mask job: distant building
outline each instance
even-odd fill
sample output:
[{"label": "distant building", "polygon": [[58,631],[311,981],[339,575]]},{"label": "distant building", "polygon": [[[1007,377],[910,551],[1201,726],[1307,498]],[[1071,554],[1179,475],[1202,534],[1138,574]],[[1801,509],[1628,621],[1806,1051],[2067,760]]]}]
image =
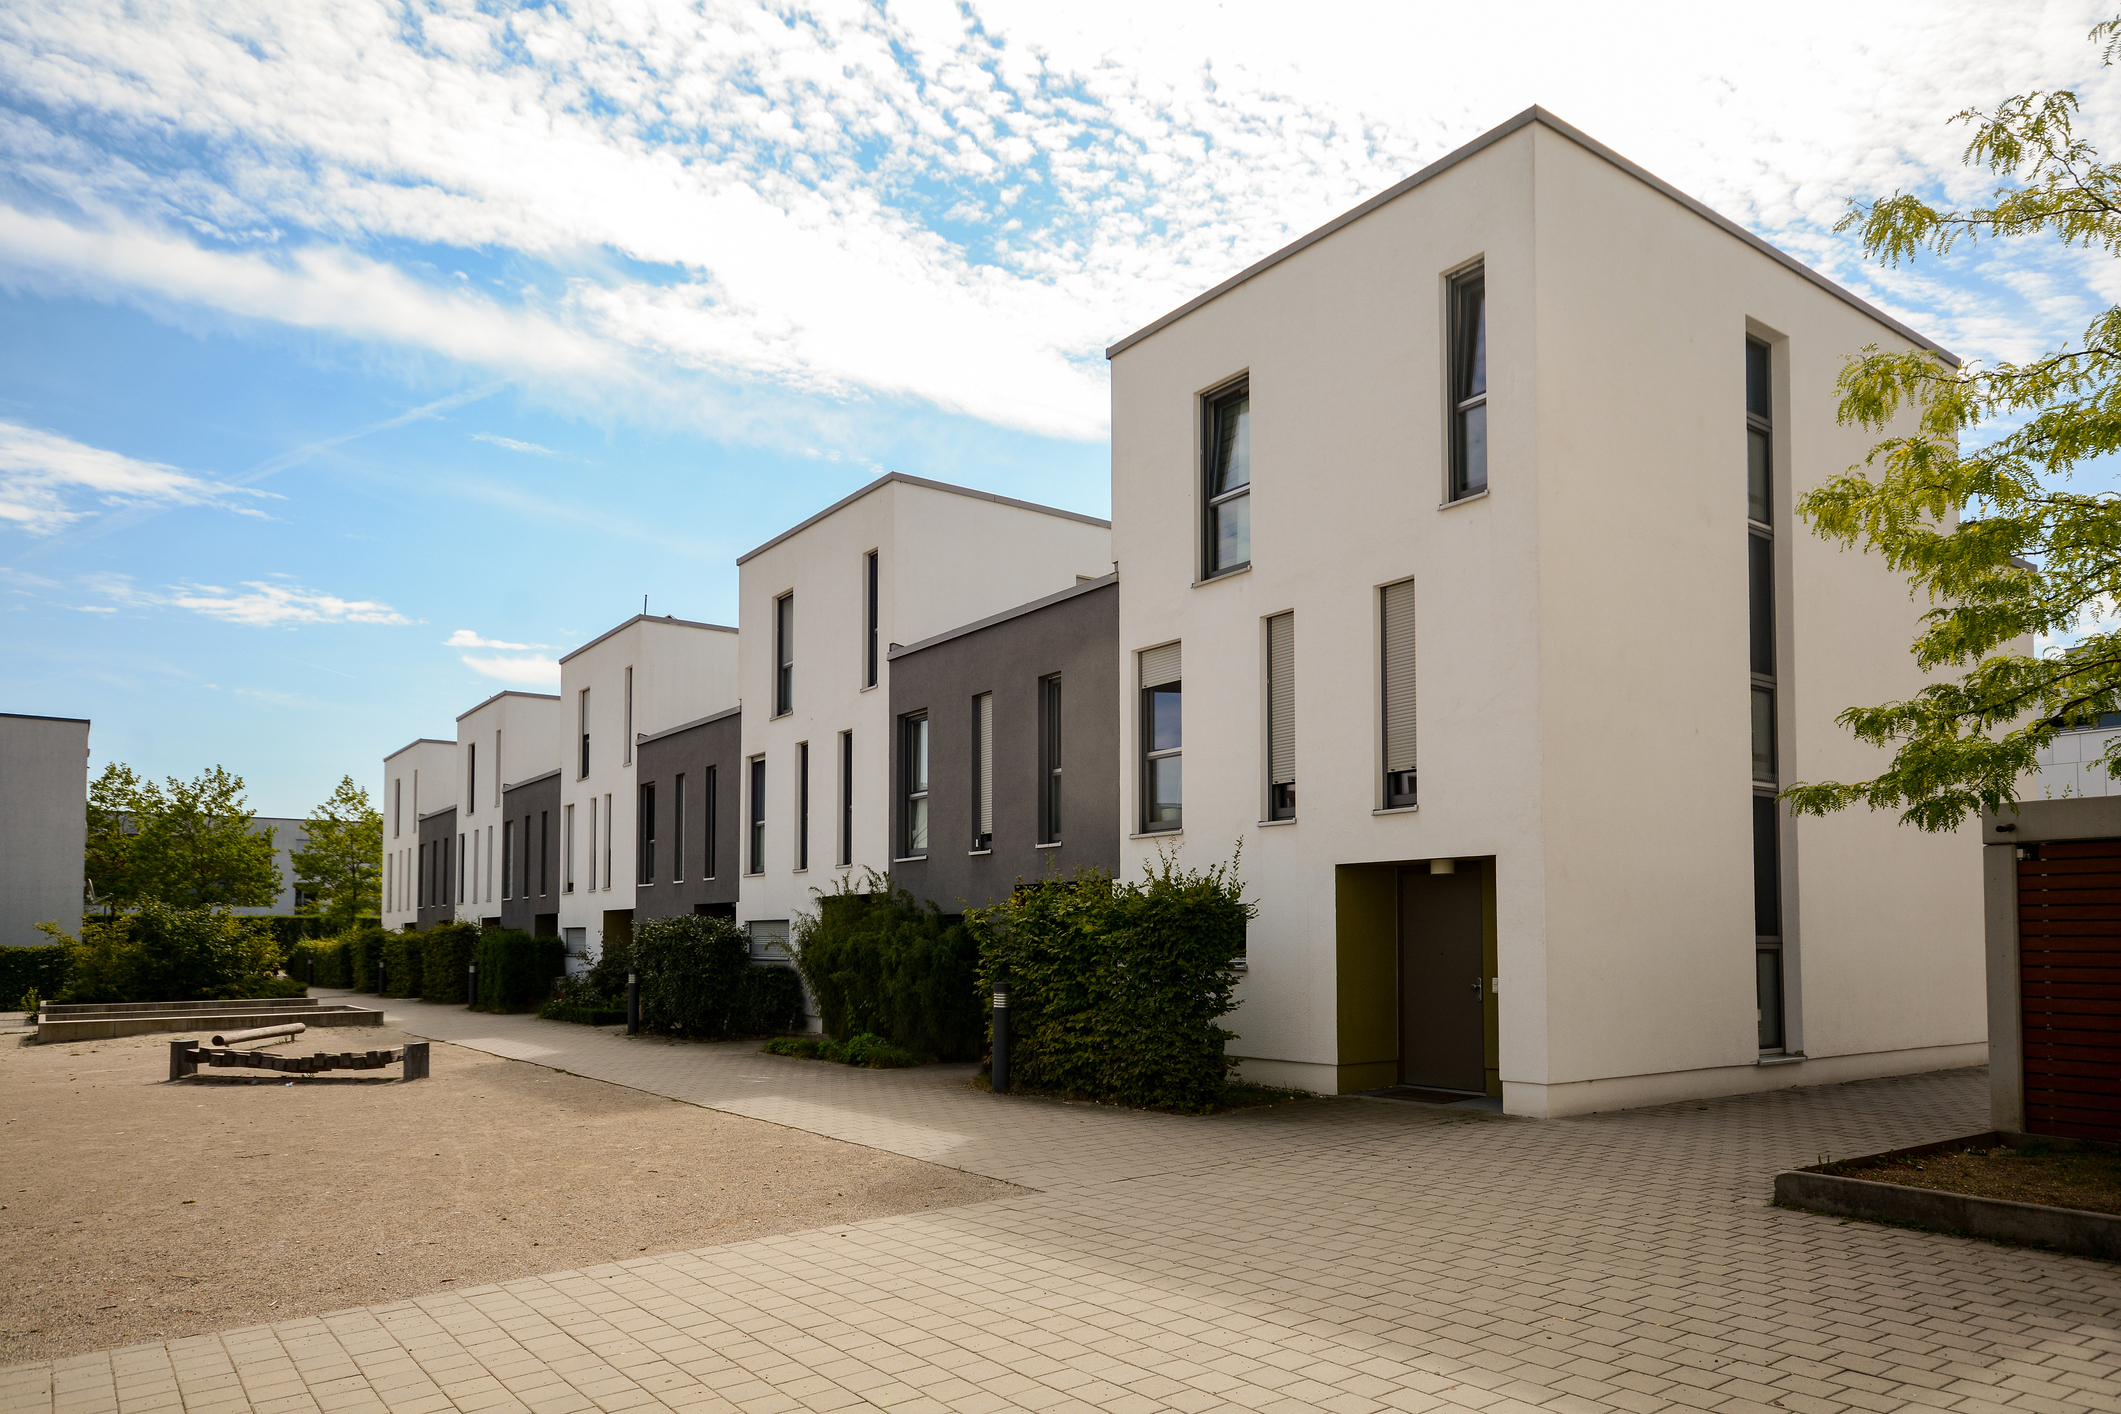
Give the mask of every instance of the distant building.
[{"label": "distant building", "polygon": [[271,905],[231,908],[230,912],[239,915],[283,915],[296,913],[307,897],[296,888],[296,872],[291,855],[307,846],[305,822],[295,818],[254,816],[251,832],[261,834],[269,830],[273,833],[275,856],[274,860],[280,882],[279,891]]},{"label": "distant building", "polygon": [[70,932],[77,928],[84,904],[84,864],[89,720],[0,713],[0,946],[30,946],[50,942],[35,926],[41,922],[57,922]]}]

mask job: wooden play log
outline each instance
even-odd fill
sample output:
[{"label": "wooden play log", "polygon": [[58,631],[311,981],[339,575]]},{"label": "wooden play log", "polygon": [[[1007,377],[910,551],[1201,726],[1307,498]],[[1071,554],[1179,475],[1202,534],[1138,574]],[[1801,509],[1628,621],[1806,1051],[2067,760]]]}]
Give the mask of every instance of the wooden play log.
[{"label": "wooden play log", "polygon": [[307,1028],[305,1023],[295,1022],[286,1024],[235,1031],[212,1036],[212,1045],[219,1047],[245,1042],[278,1037],[289,1037],[302,1034]]}]

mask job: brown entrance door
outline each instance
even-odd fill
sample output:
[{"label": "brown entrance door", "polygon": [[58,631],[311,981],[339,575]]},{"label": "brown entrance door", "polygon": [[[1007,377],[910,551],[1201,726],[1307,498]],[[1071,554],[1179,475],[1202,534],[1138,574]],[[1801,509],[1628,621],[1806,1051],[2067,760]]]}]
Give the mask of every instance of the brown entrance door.
[{"label": "brown entrance door", "polygon": [[1400,1082],[1404,1084],[1479,1093],[1485,1090],[1484,1031],[1483,905],[1480,870],[1463,866],[1452,874],[1434,874],[1424,865],[1401,871],[1399,885]]},{"label": "brown entrance door", "polygon": [[2121,1140],[2121,840],[2043,843],[2018,863],[2020,985],[2026,1130],[2032,1133],[2103,1140]]}]

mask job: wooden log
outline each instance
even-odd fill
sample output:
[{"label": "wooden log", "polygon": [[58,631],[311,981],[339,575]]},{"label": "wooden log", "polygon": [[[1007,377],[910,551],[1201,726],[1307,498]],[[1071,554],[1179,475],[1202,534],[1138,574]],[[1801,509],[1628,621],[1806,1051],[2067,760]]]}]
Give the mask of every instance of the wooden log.
[{"label": "wooden log", "polygon": [[295,1022],[286,1024],[233,1031],[212,1037],[212,1045],[219,1047],[244,1042],[301,1034],[307,1030],[306,1023]]},{"label": "wooden log", "polygon": [[173,1081],[196,1073],[198,1064],[195,1039],[182,1039],[170,1041],[170,1068],[169,1079]]}]

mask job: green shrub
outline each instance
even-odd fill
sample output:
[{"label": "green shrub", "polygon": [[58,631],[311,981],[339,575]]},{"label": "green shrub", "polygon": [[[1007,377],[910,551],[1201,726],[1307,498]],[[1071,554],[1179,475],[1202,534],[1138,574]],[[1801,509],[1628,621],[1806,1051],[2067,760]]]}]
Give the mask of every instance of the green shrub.
[{"label": "green shrub", "polygon": [[400,931],[383,933],[378,950],[383,965],[388,997],[409,998],[422,996],[424,944],[419,933]]},{"label": "green shrub", "polygon": [[307,985],[323,988],[342,988],[346,986],[346,960],[344,943],[335,938],[298,940],[287,953],[283,965],[290,976],[299,979]]},{"label": "green shrub", "polygon": [[1181,871],[1167,855],[1137,883],[1120,885],[1097,869],[1021,886],[1009,901],[967,916],[979,941],[982,990],[1006,974],[1011,986],[1011,1068],[1013,1080],[1026,1089],[1078,1093],[1130,1105],[1198,1112],[1217,1105],[1231,1070],[1224,1047],[1236,1035],[1216,1023],[1235,1007],[1236,962],[1243,954],[1246,923],[1256,910],[1243,900],[1236,859],[1203,871]]},{"label": "green shrub", "polygon": [[377,963],[380,958],[384,935],[379,925],[363,923],[338,935],[343,949],[345,986],[356,992],[373,992],[377,984]]},{"label": "green shrub", "polygon": [[73,968],[73,956],[62,942],[48,945],[21,947],[0,947],[0,1008],[29,1010],[19,1002],[26,994],[34,991],[42,1001],[55,1000],[65,990]]},{"label": "green shrub", "polygon": [[448,921],[438,923],[423,931],[405,930],[405,936],[422,951],[421,996],[425,1001],[462,1006],[469,1001],[466,991],[468,969],[476,954],[480,930],[469,922]]},{"label": "green shrub", "polygon": [[842,1043],[826,1036],[801,1036],[779,1037],[768,1041],[762,1049],[771,1054],[827,1060],[865,1068],[909,1068],[922,1064],[922,1057],[873,1034],[864,1033]]},{"label": "green shrub", "polygon": [[43,925],[68,952],[73,962],[60,1000],[71,1002],[175,1001],[283,995],[273,976],[280,959],[270,929],[216,907],[176,907],[152,900],[131,913],[84,918],[79,939],[58,933],[54,925]]},{"label": "green shrub", "polygon": [[580,981],[588,994],[623,1006],[629,972],[635,963],[631,930],[611,930],[601,938],[599,957]]},{"label": "green shrub", "polygon": [[633,956],[638,973],[644,1027],[687,1035],[718,1036],[768,1033],[792,1030],[802,1012],[802,985],[793,968],[751,963],[747,934],[732,920],[699,916],[682,916],[641,921],[634,929]]},{"label": "green shrub", "polygon": [[535,937],[520,930],[502,929],[480,933],[475,948],[479,992],[478,1009],[484,1011],[531,1011],[550,996],[554,980],[564,972],[564,944],[557,937]]},{"label": "green shrub", "polygon": [[952,1060],[977,1058],[983,1051],[984,1008],[978,980],[978,948],[969,930],[931,904],[925,908],[872,872],[859,893],[843,879],[835,892],[821,895],[817,914],[796,919],[794,935],[796,963],[816,1000],[826,1033],[840,1039],[867,1033],[884,1037],[920,1055]]}]

